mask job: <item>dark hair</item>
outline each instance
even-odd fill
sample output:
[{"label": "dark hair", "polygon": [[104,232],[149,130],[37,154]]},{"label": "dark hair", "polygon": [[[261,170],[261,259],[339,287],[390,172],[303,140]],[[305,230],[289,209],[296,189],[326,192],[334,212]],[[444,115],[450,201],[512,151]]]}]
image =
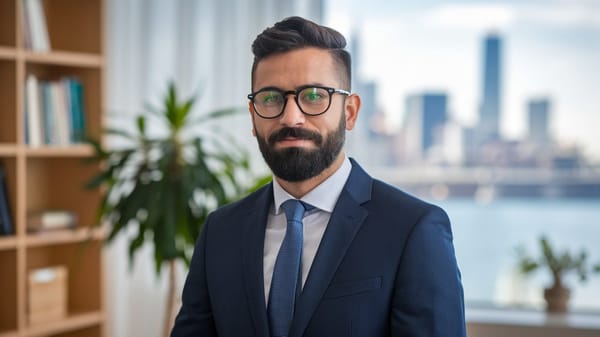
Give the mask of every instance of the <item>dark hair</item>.
[{"label": "dark hair", "polygon": [[257,36],[252,45],[252,51],[254,55],[254,60],[251,73],[252,79],[252,87],[254,84],[254,77],[257,64],[263,59],[271,55],[285,52],[306,47],[314,47],[327,50],[330,52],[335,62],[339,64],[344,72],[341,77],[342,84],[346,90],[350,90],[351,76],[351,57],[348,51],[345,50],[346,45],[346,41],[343,35],[334,29],[327,27],[297,16],[293,16],[276,23],[273,27],[269,27]]}]

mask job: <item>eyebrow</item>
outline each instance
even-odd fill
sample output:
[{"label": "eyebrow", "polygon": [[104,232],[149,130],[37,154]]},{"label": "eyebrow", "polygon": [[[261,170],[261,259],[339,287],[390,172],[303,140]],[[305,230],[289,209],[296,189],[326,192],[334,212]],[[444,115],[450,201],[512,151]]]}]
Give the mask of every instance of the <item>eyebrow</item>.
[{"label": "eyebrow", "polygon": [[[330,85],[326,85],[320,82],[310,82],[312,83],[308,83],[300,85],[295,87],[292,91],[295,91],[299,89],[299,88],[303,88],[313,86],[326,87],[330,87]],[[289,91],[277,86],[267,86],[256,90],[255,92],[272,89],[275,90],[284,92]]]}]

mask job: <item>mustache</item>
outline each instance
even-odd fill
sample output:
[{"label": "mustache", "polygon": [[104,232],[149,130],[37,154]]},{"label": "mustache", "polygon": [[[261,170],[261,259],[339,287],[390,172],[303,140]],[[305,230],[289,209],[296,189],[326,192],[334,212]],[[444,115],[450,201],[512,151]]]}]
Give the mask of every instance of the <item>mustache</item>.
[{"label": "mustache", "polygon": [[313,141],[316,145],[320,145],[322,142],[322,137],[319,133],[304,129],[300,128],[295,128],[285,127],[270,135],[268,139],[269,144],[273,145],[277,142],[285,139],[289,137]]}]

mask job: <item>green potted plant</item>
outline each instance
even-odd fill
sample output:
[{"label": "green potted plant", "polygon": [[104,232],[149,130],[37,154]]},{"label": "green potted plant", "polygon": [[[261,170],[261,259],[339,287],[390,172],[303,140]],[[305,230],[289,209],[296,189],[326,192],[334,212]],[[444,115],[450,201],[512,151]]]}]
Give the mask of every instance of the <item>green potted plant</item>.
[{"label": "green potted plant", "polygon": [[568,303],[570,296],[570,290],[564,283],[565,277],[569,274],[574,273],[581,282],[585,282],[591,273],[600,273],[600,263],[594,266],[589,265],[587,261],[587,251],[583,249],[576,255],[567,250],[560,253],[553,247],[545,236],[541,236],[539,239],[541,254],[536,257],[529,257],[522,246],[518,248],[519,262],[518,260],[519,269],[523,274],[528,275],[539,269],[546,269],[551,275],[553,282],[551,286],[544,289],[544,298],[547,304],[546,308],[547,312],[556,313],[566,312],[568,307]]},{"label": "green potted plant", "polygon": [[[191,113],[194,102],[194,97],[180,102],[174,85],[170,84],[166,95],[159,109],[148,108],[148,113],[138,116],[135,131],[118,128],[104,130],[106,135],[118,137],[125,145],[110,150],[97,141],[89,140],[96,150],[93,161],[101,163],[99,173],[88,182],[87,188],[100,189],[103,197],[99,209],[99,223],[108,226],[108,242],[131,227],[135,227],[136,236],[129,243],[130,264],[135,253],[146,242],[150,241],[154,248],[154,257],[157,274],[161,272],[163,265],[168,268],[169,280],[164,330],[164,337],[169,335],[175,303],[175,263],[178,259],[189,265],[195,241],[209,212],[218,207],[240,197],[255,187],[265,182],[265,178],[257,182],[250,172],[247,153],[224,133],[216,130],[213,124],[208,124],[212,119],[233,113],[234,109],[219,110],[202,116],[194,120]],[[151,136],[146,128],[150,120],[163,129],[163,136]],[[203,131],[200,135],[190,128],[198,125]],[[240,180],[248,182],[243,185]]]}]

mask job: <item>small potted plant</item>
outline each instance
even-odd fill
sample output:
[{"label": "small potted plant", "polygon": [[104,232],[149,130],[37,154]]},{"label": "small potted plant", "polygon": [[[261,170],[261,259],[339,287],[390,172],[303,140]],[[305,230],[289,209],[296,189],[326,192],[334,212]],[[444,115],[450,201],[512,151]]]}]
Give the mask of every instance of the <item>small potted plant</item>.
[{"label": "small potted plant", "polygon": [[551,274],[553,282],[552,286],[544,289],[544,298],[546,301],[546,311],[550,313],[563,313],[567,311],[570,294],[570,290],[563,282],[566,276],[571,273],[575,273],[581,282],[585,282],[591,273],[600,273],[600,263],[592,267],[587,261],[587,251],[582,249],[577,256],[567,250],[559,253],[549,242],[545,236],[541,236],[539,240],[541,251],[541,255],[537,257],[533,258],[526,254],[525,250],[521,246],[518,250],[519,260],[519,268],[522,273],[527,275],[539,269],[546,268]]}]

